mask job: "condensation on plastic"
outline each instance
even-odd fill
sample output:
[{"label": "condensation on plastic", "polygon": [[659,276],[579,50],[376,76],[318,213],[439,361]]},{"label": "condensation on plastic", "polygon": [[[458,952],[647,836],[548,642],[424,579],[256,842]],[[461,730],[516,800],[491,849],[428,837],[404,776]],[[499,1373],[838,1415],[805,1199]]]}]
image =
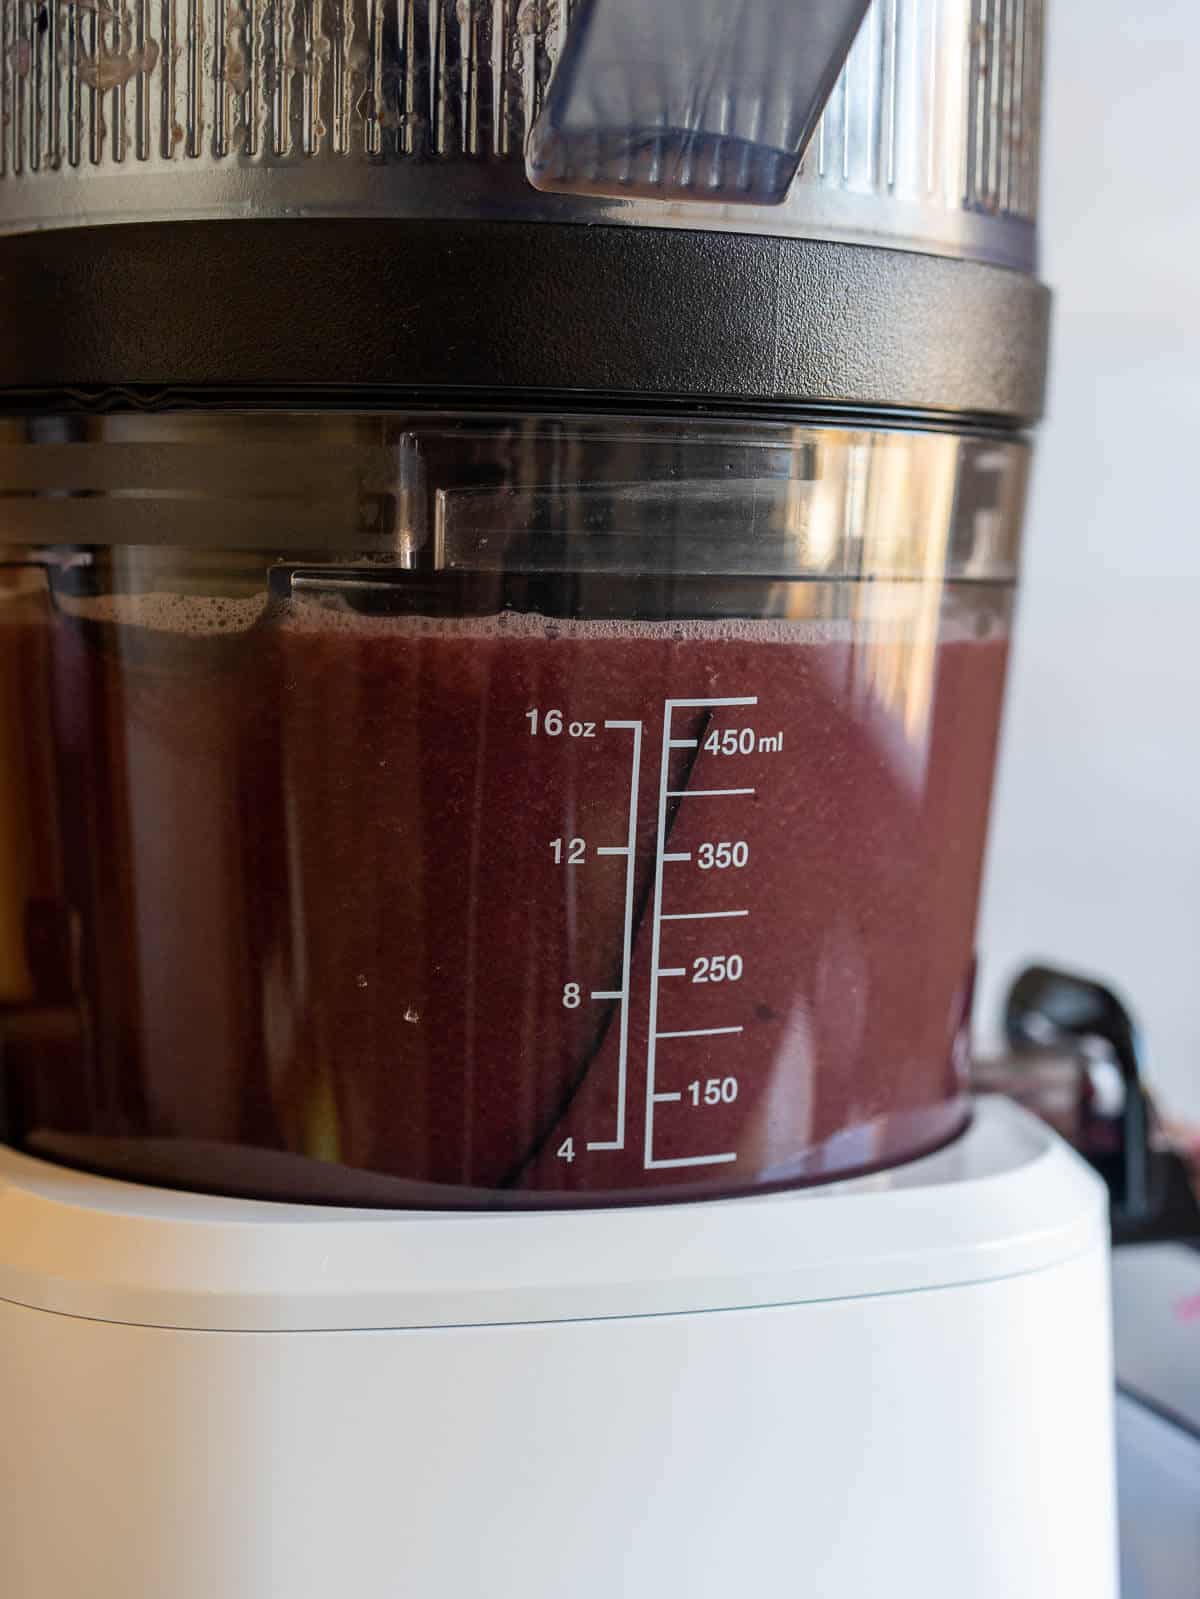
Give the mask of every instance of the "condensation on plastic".
[{"label": "condensation on plastic", "polygon": [[0,525],[0,1136],[29,1151],[104,1172],[212,1191],[360,1204],[555,1206],[718,1195],[827,1179],[909,1158],[964,1126],[973,926],[1002,690],[1026,459],[1023,445],[933,433],[712,421],[296,414],[49,418],[4,424]]}]

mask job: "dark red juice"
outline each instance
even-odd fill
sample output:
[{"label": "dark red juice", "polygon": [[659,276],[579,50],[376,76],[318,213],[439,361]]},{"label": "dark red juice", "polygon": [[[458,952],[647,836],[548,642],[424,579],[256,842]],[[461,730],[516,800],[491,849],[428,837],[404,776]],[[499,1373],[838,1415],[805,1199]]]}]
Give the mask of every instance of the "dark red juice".
[{"label": "dark red juice", "polygon": [[83,933],[78,981],[91,1052],[68,1117],[61,1090],[24,1081],[25,1143],[68,1160],[192,1186],[365,1203],[545,1203],[730,1192],[842,1174],[911,1155],[951,1137],[965,1119],[963,1058],[977,894],[1004,672],[1003,607],[939,622],[938,591],[889,620],[588,623],[512,614],[470,620],[361,615],[342,605],[160,601],[123,614],[94,603],[56,621],[53,654],[69,901]]}]

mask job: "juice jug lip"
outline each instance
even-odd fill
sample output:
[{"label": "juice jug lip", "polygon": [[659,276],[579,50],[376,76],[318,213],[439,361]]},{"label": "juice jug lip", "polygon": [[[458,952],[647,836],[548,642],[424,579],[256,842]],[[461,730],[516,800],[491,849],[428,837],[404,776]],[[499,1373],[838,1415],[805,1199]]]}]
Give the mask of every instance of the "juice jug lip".
[{"label": "juice jug lip", "polygon": [[1006,1098],[983,1097],[965,1134],[938,1152],[869,1177],[754,1197],[568,1212],[372,1211],[220,1198],[96,1177],[0,1148],[0,1220],[6,1245],[0,1256],[0,1297],[33,1308],[95,1319],[202,1330],[295,1331],[506,1324],[736,1309],[937,1288],[994,1280],[1052,1266],[1099,1247],[1107,1236],[1107,1194],[1097,1176],[1042,1122]]}]

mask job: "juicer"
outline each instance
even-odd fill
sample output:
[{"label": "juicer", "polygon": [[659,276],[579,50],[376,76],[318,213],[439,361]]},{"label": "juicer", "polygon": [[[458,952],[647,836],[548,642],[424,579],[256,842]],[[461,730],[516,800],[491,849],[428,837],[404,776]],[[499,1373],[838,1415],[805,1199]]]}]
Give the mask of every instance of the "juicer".
[{"label": "juicer", "polygon": [[22,1599],[363,1595],[710,1595],[777,1584],[823,1595],[1115,1593],[1106,1194],[1053,1131],[1008,1100],[970,1091],[974,927],[1049,313],[1035,244],[1042,10],[1033,0],[562,0],[166,0],[1,2],[0,268],[6,332],[0,354],[0,1372],[0,1579]]}]

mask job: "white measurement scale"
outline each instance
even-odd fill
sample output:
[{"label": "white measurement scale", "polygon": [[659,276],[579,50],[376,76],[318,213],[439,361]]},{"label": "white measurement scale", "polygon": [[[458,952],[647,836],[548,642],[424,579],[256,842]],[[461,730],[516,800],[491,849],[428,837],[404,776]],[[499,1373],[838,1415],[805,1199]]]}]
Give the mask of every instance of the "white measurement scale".
[{"label": "white measurement scale", "polygon": [[[643,1140],[643,1167],[648,1170],[726,1164],[738,1159],[735,1151],[708,1152],[663,1158],[655,1154],[655,1108],[661,1104],[687,1101],[695,1107],[734,1103],[739,1087],[735,1076],[693,1081],[684,1091],[658,1089],[658,1046],[663,1040],[682,1041],[740,1035],[744,1029],[740,1022],[694,1028],[660,1028],[659,999],[662,982],[681,977],[703,982],[738,982],[745,966],[741,954],[698,956],[690,968],[663,964],[663,924],[746,919],[752,912],[742,903],[696,910],[669,889],[670,867],[694,863],[706,871],[745,867],[749,858],[748,844],[736,838],[701,843],[694,851],[668,851],[668,801],[696,801],[712,808],[754,797],[756,788],[741,785],[671,788],[671,751],[702,748],[701,737],[675,737],[675,712],[756,707],[758,696],[668,698],[663,705],[650,937],[649,1015],[645,1062],[646,1100]],[[590,852],[597,856],[623,856],[626,860],[620,989],[590,989],[586,999],[619,1006],[616,1116],[613,1137],[586,1142],[588,1152],[617,1151],[626,1148],[631,988],[634,936],[635,880],[639,787],[645,724],[639,720],[605,720],[602,729],[632,735],[625,843],[602,846]],[[712,730],[703,739],[703,748],[717,755],[732,756],[782,752],[783,733],[763,734],[747,727]],[[526,712],[532,734],[594,738],[596,723],[568,721],[559,710]],[[590,851],[582,838],[556,838],[550,844],[556,863],[569,867],[583,865]],[[585,1000],[579,983],[564,984],[563,1004],[574,1010]],[[576,1157],[573,1136],[559,1145],[558,1156],[569,1161]]]},{"label": "white measurement scale", "polygon": [[[673,738],[672,732],[673,713],[678,709],[710,709],[758,705],[757,696],[667,700],[664,705],[658,806],[653,910],[652,914],[649,1019],[646,1065],[646,1103],[643,1164],[645,1170],[722,1164],[736,1161],[736,1151],[661,1159],[654,1155],[654,1117],[656,1104],[681,1101],[681,1091],[661,1092],[656,1089],[657,1045],[662,1039],[682,1039],[741,1034],[741,1024],[697,1029],[658,1031],[659,990],[662,980],[687,974],[686,969],[661,966],[661,938],[663,921],[713,920],[749,917],[748,908],[725,908],[696,911],[663,909],[666,866],[692,861],[691,852],[669,852],[665,850],[667,800],[672,799],[720,800],[752,797],[756,791],[750,787],[695,788],[669,789],[669,755],[672,748],[699,748],[699,738]],[[736,1098],[736,1080],[729,1078],[718,1080],[718,1103],[727,1093]],[[740,751],[740,734],[735,734],[731,752]]]}]

